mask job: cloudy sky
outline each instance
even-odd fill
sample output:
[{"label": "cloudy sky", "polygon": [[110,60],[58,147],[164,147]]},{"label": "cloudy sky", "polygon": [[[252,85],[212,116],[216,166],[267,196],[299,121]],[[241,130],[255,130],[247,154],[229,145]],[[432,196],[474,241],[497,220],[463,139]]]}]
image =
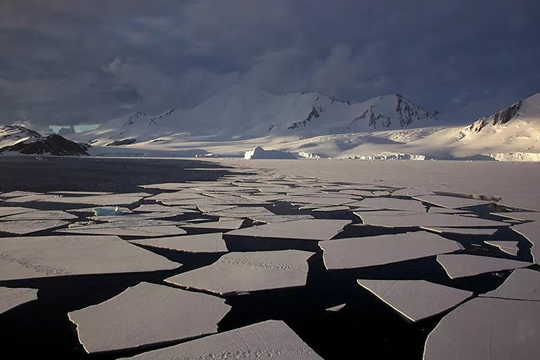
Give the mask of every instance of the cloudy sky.
[{"label": "cloudy sky", "polygon": [[540,0],[249,0],[115,0],[0,0],[0,123],[28,122],[36,126],[101,123],[115,116],[138,109],[148,112],[161,112],[171,107],[193,107],[222,88],[238,82],[250,83],[272,92],[318,91],[333,97],[359,101],[383,94],[399,93],[428,110],[440,110],[460,121],[485,114],[527,96],[540,91]]}]

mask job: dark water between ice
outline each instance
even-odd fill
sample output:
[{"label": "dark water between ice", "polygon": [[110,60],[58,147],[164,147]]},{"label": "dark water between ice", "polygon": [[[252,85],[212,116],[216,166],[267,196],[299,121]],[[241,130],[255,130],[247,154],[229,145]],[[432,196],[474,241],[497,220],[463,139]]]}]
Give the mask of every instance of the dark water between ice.
[{"label": "dark water between ice", "polygon": [[[356,283],[357,278],[380,279],[423,279],[480,293],[492,290],[504,280],[509,272],[502,272],[451,281],[433,257],[356,270],[326,271],[322,261],[322,253],[316,242],[272,239],[252,239],[224,236],[230,251],[260,251],[292,248],[317,252],[309,260],[309,273],[306,287],[255,292],[248,295],[225,297],[232,309],[219,324],[220,332],[270,319],[284,320],[306,343],[325,359],[421,359],[425,339],[444,314],[415,323],[410,323]],[[102,302],[143,281],[163,284],[163,279],[178,273],[212,264],[220,255],[206,254],[190,254],[174,251],[144,247],[149,250],[185,265],[177,270],[133,274],[76,276],[0,282],[0,286],[39,288],[38,300],[18,307],[0,316],[0,359],[113,359],[138,353],[163,346],[151,346],[144,349],[91,356],[85,353],[67,316],[68,312]],[[126,192],[143,191],[136,185],[162,182],[213,181],[226,174],[228,170],[211,163],[181,160],[111,159],[47,159],[40,161],[30,158],[0,158],[0,191],[20,190],[42,192],[65,190]],[[528,244],[523,238],[508,230],[501,229],[493,236],[470,236],[456,235],[449,237],[462,243],[465,248],[464,253],[479,254],[511,258],[494,248],[489,250],[474,245],[490,239],[513,238],[519,241],[521,259],[528,260]],[[337,238],[417,231],[417,228],[395,229],[372,227],[355,228],[347,227]],[[267,208],[278,214],[312,214],[284,203],[278,203]],[[348,218],[360,224],[358,217],[344,214],[318,214],[318,218]],[[65,204],[27,204],[31,207],[53,209],[66,209]],[[328,312],[324,309],[347,302],[347,307],[336,313]],[[489,209],[480,206],[475,212],[484,218],[489,218]],[[198,214],[188,214],[175,219],[180,220],[205,217]],[[207,171],[185,169],[215,167]],[[192,229],[189,233],[200,233],[205,231]],[[50,230],[33,235],[49,235]],[[161,191],[145,190],[154,194]]]}]

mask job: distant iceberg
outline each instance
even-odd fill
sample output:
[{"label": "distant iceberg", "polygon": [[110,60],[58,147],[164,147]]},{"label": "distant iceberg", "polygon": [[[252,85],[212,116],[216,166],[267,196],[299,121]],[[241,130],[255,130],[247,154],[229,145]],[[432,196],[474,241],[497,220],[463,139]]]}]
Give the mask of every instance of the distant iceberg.
[{"label": "distant iceberg", "polygon": [[257,146],[251,150],[246,151],[244,155],[244,159],[296,159],[296,156],[291,153],[285,151],[273,150],[264,150],[261,146]]}]

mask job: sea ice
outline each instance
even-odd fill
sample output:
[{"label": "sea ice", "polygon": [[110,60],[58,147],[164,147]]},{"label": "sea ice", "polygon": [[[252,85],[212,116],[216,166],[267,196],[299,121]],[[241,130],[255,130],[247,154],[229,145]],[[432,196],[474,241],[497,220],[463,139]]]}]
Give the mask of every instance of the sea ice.
[{"label": "sea ice", "polygon": [[480,296],[485,297],[502,298],[519,300],[540,301],[540,272],[535,270],[527,269],[515,269],[512,273],[504,282],[504,283],[494,290]]},{"label": "sea ice", "polygon": [[502,251],[513,256],[517,256],[517,255],[519,251],[518,244],[520,242],[514,241],[497,241],[493,240],[493,241],[489,240],[491,241],[484,241],[486,244],[491,245],[497,247]]},{"label": "sea ice", "polygon": [[540,264],[540,221],[535,221],[537,222],[532,222],[516,225],[512,227],[512,230],[520,234],[526,238],[533,246],[532,246],[531,250],[535,263]]},{"label": "sea ice", "polygon": [[495,202],[493,201],[479,200],[475,199],[459,197],[448,196],[440,195],[423,195],[414,197],[415,199],[438,206],[441,206],[447,208],[454,208],[458,209],[467,207],[483,205],[489,204]]},{"label": "sea ice", "polygon": [[346,305],[346,303],[344,303],[342,304],[325,309],[325,311],[330,312],[338,312],[342,310]]},{"label": "sea ice", "polygon": [[68,224],[68,222],[59,220],[16,220],[12,221],[0,221],[0,232],[2,232],[19,235],[31,234],[31,233],[58,228],[64,226]]},{"label": "sea ice", "polygon": [[540,212],[495,212],[490,214],[501,217],[515,220],[526,221],[540,221]]},{"label": "sea ice", "polygon": [[316,241],[329,240],[339,233],[345,226],[352,222],[349,220],[332,220],[309,219],[305,220],[299,220],[280,223],[260,225],[246,228],[229,232],[226,235],[256,237],[281,238],[291,239],[312,240]]},{"label": "sea ice", "polygon": [[526,267],[532,265],[531,263],[520,261],[491,257],[462,254],[455,254],[453,255],[438,255],[437,260],[444,269],[449,277],[453,279],[458,278],[472,276],[485,273]]},{"label": "sea ice", "polygon": [[323,258],[325,266],[328,270],[359,268],[381,265],[419,258],[452,252],[463,249],[461,245],[454,241],[446,239],[434,234],[426,232],[411,232],[403,234],[372,236],[368,237],[341,239],[319,243],[319,247],[324,251]]},{"label": "sea ice", "polygon": [[229,220],[225,221],[221,221],[205,222],[190,224],[186,225],[182,224],[182,227],[188,229],[198,229],[221,230],[235,230],[240,228],[244,222],[244,220]]},{"label": "sea ice", "polygon": [[37,299],[38,290],[29,288],[14,288],[0,287],[0,315],[18,306]]},{"label": "sea ice", "polygon": [[169,261],[165,258],[130,244],[115,236],[41,236],[39,237],[24,237],[2,238],[0,244],[0,281],[72,275],[124,273],[177,269],[181,264]]},{"label": "sea ice", "polygon": [[214,264],[176,275],[165,280],[166,282],[185,287],[209,291],[219,294],[234,294],[255,291],[304,286],[306,284],[308,269],[307,259],[314,254],[310,252],[295,250],[283,250],[279,251],[245,252],[236,252],[225,254]]},{"label": "sea ice", "polygon": [[[134,194],[117,194],[105,195],[83,196],[62,196],[47,198],[46,202],[58,203],[73,204],[85,204],[101,206],[107,206],[130,205],[136,203],[144,198],[143,193],[138,193]],[[149,196],[151,194],[145,194]]]},{"label": "sea ice", "polygon": [[264,322],[251,325],[198,339],[177,345],[137,355],[128,359],[137,360],[170,360],[175,359],[182,360],[201,359],[199,360],[212,359],[232,360],[236,359],[257,360],[262,359],[285,360],[323,360],[307,344],[282,321],[270,320]]},{"label": "sea ice", "polygon": [[405,200],[394,198],[370,198],[351,204],[351,206],[355,206],[372,208],[376,209],[399,210],[413,211],[420,212],[425,212],[426,210],[425,206],[421,202],[413,200]]},{"label": "sea ice", "polygon": [[228,251],[226,244],[222,237],[223,233],[209,233],[211,234],[191,235],[169,237],[154,239],[143,239],[130,241],[131,243],[145,245],[153,247],[161,248],[194,253],[224,253]]},{"label": "sea ice", "polygon": [[64,220],[77,219],[77,216],[67,213],[63,211],[54,210],[50,211],[40,211],[36,210],[34,211],[30,211],[12,215],[1,218],[0,220],[4,221],[25,220]]},{"label": "sea ice", "polygon": [[36,211],[35,209],[19,207],[0,207],[0,217],[3,217],[16,214],[20,214],[26,212],[32,211]]},{"label": "sea ice", "polygon": [[[115,223],[90,225],[84,226],[74,227],[66,229],[58,230],[55,232],[71,234],[102,235],[133,236],[146,237],[152,237],[172,235],[181,235],[186,234],[186,231],[176,226],[172,225],[141,226],[136,226],[129,223],[121,223],[117,222]],[[104,227],[100,225],[114,225],[119,225],[117,226]]]},{"label": "sea ice", "polygon": [[251,219],[262,222],[267,223],[281,223],[285,222],[292,221],[307,219],[313,219],[313,216],[309,215],[263,215],[259,216],[250,216]]},{"label": "sea ice", "polygon": [[456,215],[407,212],[403,211],[373,211],[371,212],[364,211],[360,212],[355,212],[363,221],[365,225],[381,226],[386,227],[492,227],[509,226],[510,224],[502,222],[493,221],[479,218],[473,218]]},{"label": "sea ice", "polygon": [[540,348],[538,344],[538,335],[540,327],[540,302],[485,298],[476,298],[458,307],[443,318],[427,338],[424,351],[424,360],[448,360],[463,359],[486,360],[528,360],[540,358]]},{"label": "sea ice", "polygon": [[359,279],[358,284],[365,288],[406,318],[414,322],[427,318],[445,311],[459,304],[472,296],[472,292],[457,289],[433,283],[423,280],[369,280]]},{"label": "sea ice", "polygon": [[481,235],[490,236],[497,232],[497,228],[475,228],[453,227],[441,227],[423,226],[420,228],[430,231],[438,233],[464,234],[465,235]]},{"label": "sea ice", "polygon": [[169,342],[217,332],[218,328],[217,324],[231,308],[225,304],[225,300],[213,296],[191,292],[166,286],[143,282],[102,303],[68,313],[69,319],[76,325],[79,339],[85,350],[90,354],[94,353],[136,348],[145,345]]}]

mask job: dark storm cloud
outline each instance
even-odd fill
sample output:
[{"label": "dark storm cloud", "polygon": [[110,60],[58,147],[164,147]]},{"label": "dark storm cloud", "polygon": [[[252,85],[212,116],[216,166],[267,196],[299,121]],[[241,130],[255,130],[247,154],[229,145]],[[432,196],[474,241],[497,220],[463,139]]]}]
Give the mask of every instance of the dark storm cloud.
[{"label": "dark storm cloud", "polygon": [[319,91],[331,96],[358,101],[382,94],[401,93],[425,108],[474,117],[482,115],[540,90],[540,48],[538,44],[540,6],[537,0],[493,1],[384,0],[380,1],[340,0],[332,1],[314,0],[142,1],[2,0],[0,6],[0,123],[27,121],[43,126],[101,122],[135,108],[157,113],[173,106],[194,106],[220,89],[237,82],[248,82],[274,92]]}]

